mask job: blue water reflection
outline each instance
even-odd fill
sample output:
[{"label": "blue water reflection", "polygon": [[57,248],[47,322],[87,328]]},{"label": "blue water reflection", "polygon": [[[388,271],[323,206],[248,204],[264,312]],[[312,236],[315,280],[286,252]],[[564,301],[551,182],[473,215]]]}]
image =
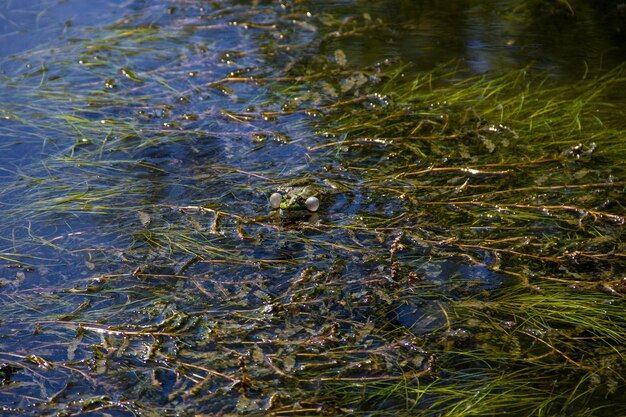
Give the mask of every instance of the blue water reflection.
[{"label": "blue water reflection", "polygon": [[126,0],[91,0],[87,1],[75,0],[64,1],[60,0],[10,0],[0,3],[0,58],[34,48],[40,48],[46,44],[53,48],[86,28],[100,27],[109,24],[119,18],[121,14],[127,13],[130,5],[137,2]]}]

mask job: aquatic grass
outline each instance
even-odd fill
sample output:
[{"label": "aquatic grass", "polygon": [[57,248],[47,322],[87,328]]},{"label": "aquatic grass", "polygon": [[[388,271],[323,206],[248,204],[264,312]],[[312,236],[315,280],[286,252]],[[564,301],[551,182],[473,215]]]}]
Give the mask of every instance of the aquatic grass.
[{"label": "aquatic grass", "polygon": [[[413,415],[473,415],[496,414],[503,410],[520,415],[552,415],[556,412],[566,412],[572,407],[580,408],[579,401],[593,395],[604,396],[604,389],[598,382],[603,368],[594,363],[596,355],[591,352],[584,351],[591,361],[589,365],[582,365],[569,358],[562,352],[551,346],[552,355],[564,362],[558,367],[542,351],[547,345],[539,344],[530,350],[521,347],[526,343],[503,344],[489,338],[483,338],[477,328],[478,321],[465,326],[476,339],[481,350],[457,350],[447,347],[437,353],[437,378],[433,379],[423,372],[420,377],[368,383],[366,378],[358,380],[361,390],[350,391],[349,386],[341,384],[341,378],[330,378],[328,382],[330,391],[354,404],[381,404],[381,401],[404,402],[412,405],[406,409]],[[544,310],[535,315],[533,311],[528,312],[528,304],[514,298],[509,301],[519,316],[539,318],[544,326],[549,319],[543,320]],[[473,322],[476,318],[471,312],[476,307],[459,302],[453,314]],[[503,312],[498,309],[498,300],[492,305],[488,303],[478,310],[490,311],[481,322],[486,324],[492,322],[494,317]],[[561,374],[572,373],[575,382],[573,386],[554,386],[554,372]],[[609,385],[621,384],[621,374],[618,369],[609,372],[613,381]],[[537,330],[524,330],[524,334],[531,340],[538,340]],[[589,318],[584,324],[588,329],[603,325]],[[604,407],[600,407],[585,410],[592,416]],[[457,343],[451,340],[447,342],[442,334],[444,346]],[[575,342],[571,347],[580,346],[580,339],[574,336]],[[555,301],[551,307],[558,311],[562,308]],[[509,352],[501,350],[508,346],[514,347],[515,351]],[[562,318],[566,317],[573,310],[564,310]],[[532,328],[532,324],[525,322],[519,326]],[[579,322],[567,324],[575,327],[584,325]],[[549,297],[542,295],[548,305],[551,301]],[[568,299],[567,304],[572,307],[572,301]],[[534,358],[533,349],[539,352]]]},{"label": "aquatic grass", "polygon": [[[452,106],[459,106],[495,123],[502,123],[514,132],[515,141],[530,140],[538,135],[544,134],[557,140],[549,144],[568,144],[577,138],[584,125],[590,129],[605,117],[611,117],[614,113],[613,106],[602,101],[601,96],[615,86],[624,83],[623,67],[617,67],[606,73],[594,78],[581,80],[578,85],[550,87],[549,78],[534,80],[527,69],[512,72],[498,77],[482,76],[451,83],[451,85],[424,91],[421,85],[408,91],[403,98],[405,100],[415,96],[425,103],[447,103]],[[605,128],[593,131],[594,137],[615,138],[619,132]],[[533,145],[529,142],[527,148],[532,149]],[[496,130],[503,128],[495,126]],[[538,125],[537,118],[541,119]]]},{"label": "aquatic grass", "polygon": [[[567,410],[575,404],[575,397],[589,394],[585,389],[555,393],[550,380],[541,378],[527,369],[504,373],[494,370],[466,366],[462,371],[446,373],[445,379],[414,378],[409,375],[404,378],[377,381],[373,377],[371,382],[364,378],[356,380],[353,386],[343,384],[340,378],[331,378],[325,383],[329,392],[340,399],[342,403],[356,407],[360,411],[350,410],[357,415],[386,415],[390,411],[383,409],[385,405],[394,409],[402,404],[403,408],[393,413],[399,415],[436,416],[443,415],[489,415],[498,414],[503,410],[516,415],[552,415],[556,412]],[[545,366],[542,372],[550,371],[553,367]],[[457,355],[458,365],[465,364]],[[364,405],[368,411],[363,410]]]},{"label": "aquatic grass", "polygon": [[[488,339],[478,344],[487,351],[476,351],[475,358],[493,371],[475,381],[469,376],[478,374],[472,367],[461,373],[463,379],[470,378],[473,385],[465,389],[451,377],[457,365],[445,360],[455,352],[439,352],[439,363],[443,363],[441,380],[429,384],[428,393],[417,389],[412,397],[406,395],[414,388],[404,381],[376,387],[370,397],[373,404],[382,399],[432,398],[421,408],[412,408],[411,415],[459,415],[496,414],[504,410],[522,415],[548,415],[575,407],[590,415],[601,412],[602,406],[585,408],[586,398],[603,396],[604,391],[595,381],[606,378],[612,388],[623,384],[619,368],[604,375],[594,357],[621,362],[622,353],[617,347],[623,345],[622,295],[612,286],[621,284],[614,282],[606,288],[596,275],[581,274],[572,262],[587,256],[576,243],[598,238],[605,242],[621,230],[624,222],[622,210],[597,212],[589,201],[573,202],[589,189],[606,190],[616,196],[623,184],[612,182],[607,171],[608,181],[562,185],[562,179],[555,178],[554,185],[527,186],[480,193],[474,192],[481,177],[490,179],[490,170],[495,166],[505,185],[513,173],[505,169],[526,164],[530,167],[545,164],[585,164],[594,148],[566,148],[579,143],[582,131],[593,131],[593,138],[600,145],[617,146],[622,126],[613,116],[614,109],[604,104],[600,96],[615,85],[623,84],[622,69],[618,67],[607,80],[601,77],[590,83],[580,81],[582,96],[570,99],[577,89],[558,87],[553,91],[544,81],[520,95],[517,90],[519,81],[527,78],[524,72],[504,76],[499,80],[485,77],[469,79],[459,94],[446,97],[446,88],[433,89],[431,103],[445,96],[450,107],[470,108],[472,113],[488,119],[489,114],[497,115],[506,128],[494,128],[495,134],[511,134],[510,141],[529,141],[523,149],[537,149],[537,160],[491,164],[488,169],[480,165],[436,168],[424,167],[422,179],[402,171],[398,177],[420,190],[438,180],[432,174],[439,173],[466,173],[470,185],[451,186],[451,198],[438,195],[424,206],[424,197],[415,196],[415,205],[440,219],[443,228],[451,223],[450,216],[435,216],[436,206],[456,208],[469,219],[460,227],[437,239],[425,240],[417,232],[415,241],[435,247],[444,244],[463,253],[474,250],[523,258],[529,254],[540,262],[531,274],[530,268],[517,272],[503,268],[504,259],[499,259],[493,269],[519,278],[522,285],[503,290],[501,298],[497,296],[474,304],[470,301],[446,303],[454,311],[451,327],[464,326],[480,340],[481,323],[489,323],[502,332],[502,326],[512,326],[511,337],[520,340],[514,344],[529,352],[537,350],[537,357],[520,360],[517,372],[506,371],[518,353],[502,351],[502,345],[495,341],[492,348]],[[379,138],[379,128],[373,129],[351,117],[349,128],[341,127],[337,133],[357,127],[355,137],[341,141],[341,146],[358,150],[368,146],[368,142],[360,138],[365,133]],[[554,370],[555,361],[572,373],[572,385],[555,394],[549,375]],[[541,204],[520,204],[519,192],[528,193],[552,192],[554,200]],[[545,261],[560,265],[560,278],[542,276],[534,271],[545,269]],[[547,235],[541,225],[549,216],[551,227],[561,222],[560,231],[563,235]],[[591,248],[590,259],[605,259],[619,263],[620,252],[601,255]],[[394,149],[403,138],[382,136],[383,148]],[[527,243],[529,234],[535,236],[539,256],[522,249],[535,245]],[[483,234],[472,238],[463,235],[466,225],[471,225]],[[350,386],[336,382],[345,392],[329,386],[330,392],[351,396]],[[390,171],[371,179],[372,184],[388,181]],[[556,139],[532,143],[538,133]],[[481,218],[498,218],[494,224],[489,221],[482,227],[476,224]],[[443,121],[435,119],[423,126],[445,126]],[[598,289],[614,297],[601,302]],[[599,123],[598,113],[617,127],[610,128],[607,123]],[[621,170],[614,164],[609,164],[611,172],[619,177]],[[438,140],[437,136],[413,137],[417,140]],[[536,118],[549,118],[550,124],[534,122]],[[511,250],[510,243],[520,241],[519,250]],[[563,146],[562,155],[552,150],[551,146]],[[537,221],[537,235],[527,225]],[[406,193],[405,184],[398,186],[398,194]],[[363,397],[357,396],[348,401],[363,402]],[[550,256],[545,248],[552,248],[557,252]],[[463,139],[466,134],[462,132],[453,138]],[[346,124],[340,119],[332,119],[342,126]],[[500,232],[507,238],[502,240],[496,237]],[[493,327],[486,334],[498,333]],[[577,248],[570,252],[562,249],[569,247]],[[514,95],[508,100],[500,95]],[[507,107],[516,110],[507,114]]]},{"label": "aquatic grass", "polygon": [[[604,300],[592,291],[583,291],[580,286],[586,287],[582,282],[577,288],[573,282],[570,286],[575,288],[569,290],[566,286],[545,282],[541,284],[542,294],[534,294],[530,292],[513,293],[512,291],[504,291],[502,295],[494,297],[488,303],[480,303],[482,308],[506,317],[520,324],[512,322],[507,324],[515,327],[533,329],[540,331],[551,328],[564,329],[575,328],[579,332],[586,332],[592,335],[594,340],[606,343],[611,346],[621,346],[624,341],[624,335],[621,331],[626,319],[622,313],[619,293],[615,292],[611,298],[608,294]],[[601,289],[601,283],[595,283],[586,286],[596,290]],[[467,317],[467,313],[459,312],[458,317]]]}]

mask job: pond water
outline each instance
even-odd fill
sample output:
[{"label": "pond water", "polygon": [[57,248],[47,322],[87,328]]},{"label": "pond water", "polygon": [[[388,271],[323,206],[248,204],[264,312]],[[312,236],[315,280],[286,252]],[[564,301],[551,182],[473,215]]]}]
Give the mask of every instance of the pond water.
[{"label": "pond water", "polygon": [[[619,415],[625,413],[626,296],[624,123],[624,12],[621,3],[472,1],[230,1],[46,0],[5,2],[0,5],[0,253],[0,409],[8,415],[172,416],[221,415]],[[289,221],[269,207],[269,195],[293,179],[308,178],[320,188],[320,211]]]}]

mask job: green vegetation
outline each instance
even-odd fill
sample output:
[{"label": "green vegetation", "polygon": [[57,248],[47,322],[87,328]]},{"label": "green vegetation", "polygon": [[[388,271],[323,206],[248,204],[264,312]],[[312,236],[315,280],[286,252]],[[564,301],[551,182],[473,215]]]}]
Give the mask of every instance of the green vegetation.
[{"label": "green vegetation", "polygon": [[[0,148],[7,156],[0,157],[0,269],[1,273],[0,406],[19,415],[167,416],[216,415],[442,415],[597,416],[625,414],[626,297],[625,206],[626,180],[623,97],[626,75],[623,65],[608,70],[587,68],[577,82],[566,83],[532,67],[477,76],[456,60],[425,72],[391,59],[369,67],[354,65],[340,43],[392,32],[385,23],[369,16],[340,19],[329,13],[311,17],[304,9],[267,6],[216,8],[198,17],[192,1],[164,12],[158,5],[102,29],[74,33],[64,46],[29,50],[0,62],[0,94],[13,99],[0,105]],[[318,222],[283,222],[269,215],[268,197],[281,181],[298,177],[325,179],[341,184],[343,190],[322,203]]]}]

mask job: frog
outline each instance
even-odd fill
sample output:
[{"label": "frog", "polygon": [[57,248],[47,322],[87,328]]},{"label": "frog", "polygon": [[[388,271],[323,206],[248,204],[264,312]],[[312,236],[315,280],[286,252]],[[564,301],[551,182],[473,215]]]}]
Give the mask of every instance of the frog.
[{"label": "frog", "polygon": [[281,219],[292,220],[305,219],[317,214],[323,197],[331,193],[336,190],[336,186],[329,184],[322,184],[311,178],[300,178],[286,182],[277,188],[276,192],[272,193],[269,198],[270,208],[277,211]]}]

